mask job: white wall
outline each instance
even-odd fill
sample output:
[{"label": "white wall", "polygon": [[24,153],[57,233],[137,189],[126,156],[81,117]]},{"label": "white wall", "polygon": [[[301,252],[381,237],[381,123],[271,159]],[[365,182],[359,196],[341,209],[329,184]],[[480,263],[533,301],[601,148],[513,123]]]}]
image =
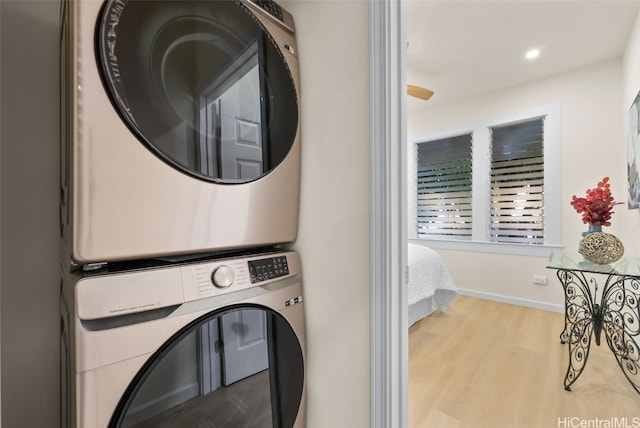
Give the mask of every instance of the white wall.
[{"label": "white wall", "polygon": [[[636,96],[640,91],[640,12],[636,18],[634,28],[628,40],[624,55],[622,76],[623,88],[622,104],[623,114],[621,125],[626,139],[627,121],[627,113]],[[640,209],[634,210],[626,210],[624,217],[624,223],[625,235],[637,237],[640,229]],[[633,239],[633,243],[625,241],[625,249],[628,254],[640,255],[640,239]],[[626,157],[623,165],[626,169]]]},{"label": "white wall", "polygon": [[1,310],[2,425],[7,428],[38,427],[36,428],[58,427],[59,387],[59,298],[58,203],[59,127],[58,76],[59,2],[51,0],[39,1],[4,1],[0,2],[1,14],[1,131],[1,221],[2,239],[1,244],[2,268],[0,279],[2,299]]},{"label": "white wall", "polygon": [[369,109],[369,7],[367,1],[292,1],[282,4],[294,15],[297,27],[302,86],[302,189],[300,231],[296,247],[301,252],[308,340],[307,344],[308,358],[308,428],[364,428],[369,426],[370,368],[370,290]]},{"label": "white wall", "polygon": [[636,22],[627,42],[624,54],[623,65],[623,103],[622,107],[626,113],[640,90],[640,12],[636,18]]},{"label": "white wall", "polygon": [[[0,243],[2,242],[2,200],[0,197]],[[1,296],[2,292],[1,281],[1,273],[0,275],[0,332],[2,331],[1,326],[1,311],[2,301]],[[2,245],[0,244],[0,272],[2,272]],[[2,136],[0,131],[0,165],[2,164],[1,148],[2,146]],[[2,94],[2,72],[0,66],[0,94]],[[2,424],[1,409],[1,404],[0,405],[0,428]],[[0,363],[2,354],[1,339],[0,341]],[[0,6],[0,24],[2,21],[2,9]],[[2,129],[2,117],[0,114],[0,130]],[[0,30],[0,47],[2,44],[2,36]],[[1,173],[0,174],[0,189],[2,188],[2,184]],[[0,403],[2,404],[1,395],[1,386],[0,389]],[[1,362],[0,364],[0,374],[1,372]],[[0,376],[0,386],[1,384],[1,374]],[[0,62],[1,65],[1,59]]]},{"label": "white wall", "polygon": [[[424,111],[409,117],[408,130],[409,139],[430,131],[451,127],[480,119],[497,117],[539,106],[560,103],[562,127],[562,180],[561,185],[562,203],[562,243],[567,250],[576,251],[581,232],[587,229],[569,203],[573,194],[582,196],[587,188],[594,187],[605,175],[611,178],[613,197],[626,203],[627,186],[626,171],[626,142],[621,122],[624,112],[621,106],[622,92],[622,60],[611,60],[572,72],[467,100],[461,103]],[[532,304],[551,305],[560,308],[563,302],[561,289],[553,271],[545,269],[546,258],[444,250],[438,250],[442,255],[458,286],[464,289],[525,300]],[[616,207],[611,226],[606,230],[618,236],[624,243],[628,254],[638,254],[637,234],[640,228],[629,224],[626,204]],[[533,285],[532,275],[546,275],[550,279],[547,286]]]}]

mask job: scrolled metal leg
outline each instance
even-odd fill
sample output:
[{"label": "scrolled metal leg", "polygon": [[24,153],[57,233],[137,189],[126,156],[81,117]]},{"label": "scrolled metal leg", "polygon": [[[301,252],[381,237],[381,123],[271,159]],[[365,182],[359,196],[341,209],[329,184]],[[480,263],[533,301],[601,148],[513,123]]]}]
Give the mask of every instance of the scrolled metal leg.
[{"label": "scrolled metal leg", "polygon": [[[568,299],[567,292],[567,284],[572,281],[572,276],[571,272],[563,270],[557,270],[556,274],[563,288],[565,296],[565,309],[567,308]],[[559,336],[561,344],[567,344],[569,339],[567,330],[568,320],[568,315],[566,309],[565,314],[564,326],[562,331]]]},{"label": "scrolled metal leg", "polygon": [[640,351],[636,339],[640,334],[640,281],[636,278],[627,279],[626,287],[624,278],[614,282],[603,297],[604,315],[604,329],[608,345],[615,357],[623,373],[636,392],[640,393]]},{"label": "scrolled metal leg", "polygon": [[591,319],[582,319],[578,321],[570,324],[570,332],[568,337],[569,349],[569,364],[564,381],[564,386],[565,390],[570,391],[570,387],[579,377],[585,368],[589,354],[593,327],[593,323]]}]

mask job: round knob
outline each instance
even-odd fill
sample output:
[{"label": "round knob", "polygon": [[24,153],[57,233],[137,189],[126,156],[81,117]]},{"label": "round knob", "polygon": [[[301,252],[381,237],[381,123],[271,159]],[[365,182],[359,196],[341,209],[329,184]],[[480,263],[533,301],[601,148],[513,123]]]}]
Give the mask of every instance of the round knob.
[{"label": "round knob", "polygon": [[213,272],[211,276],[212,281],[215,286],[219,288],[226,288],[232,285],[234,278],[234,272],[229,266],[223,265],[216,268]]}]

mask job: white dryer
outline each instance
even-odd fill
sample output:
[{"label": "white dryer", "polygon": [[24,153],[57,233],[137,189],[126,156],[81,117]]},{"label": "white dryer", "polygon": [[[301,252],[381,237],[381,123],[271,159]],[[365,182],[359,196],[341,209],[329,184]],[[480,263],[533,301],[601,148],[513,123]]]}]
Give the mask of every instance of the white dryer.
[{"label": "white dryer", "polygon": [[103,272],[64,280],[61,303],[62,325],[62,428],[146,427],[193,427],[198,426],[276,428],[305,427],[305,335],[300,263],[295,252],[274,252],[230,259],[217,259],[117,273]]},{"label": "white dryer", "polygon": [[291,242],[297,237],[300,164],[300,105],[299,74],[294,22],[291,14],[270,0],[65,0],[62,5],[61,66],[62,133],[61,224],[66,258],[73,264],[84,264],[262,247]]}]

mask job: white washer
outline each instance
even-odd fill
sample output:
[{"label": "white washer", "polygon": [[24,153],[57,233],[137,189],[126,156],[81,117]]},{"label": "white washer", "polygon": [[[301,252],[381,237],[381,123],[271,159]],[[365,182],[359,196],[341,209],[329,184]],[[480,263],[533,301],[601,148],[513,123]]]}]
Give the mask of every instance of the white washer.
[{"label": "white washer", "polygon": [[300,96],[295,28],[292,16],[271,0],[105,0],[69,0],[63,2],[61,43],[62,105],[61,227],[65,243],[65,257],[72,265],[141,259],[166,255],[189,254],[271,246],[294,241],[297,235],[300,167]]},{"label": "white washer", "polygon": [[297,253],[288,251],[266,253],[229,259],[217,259],[122,272],[98,272],[83,276],[67,276],[63,282],[61,305],[62,327],[62,427],[102,428],[107,427],[183,427],[192,426],[301,428],[305,426],[305,335],[300,263]]}]

